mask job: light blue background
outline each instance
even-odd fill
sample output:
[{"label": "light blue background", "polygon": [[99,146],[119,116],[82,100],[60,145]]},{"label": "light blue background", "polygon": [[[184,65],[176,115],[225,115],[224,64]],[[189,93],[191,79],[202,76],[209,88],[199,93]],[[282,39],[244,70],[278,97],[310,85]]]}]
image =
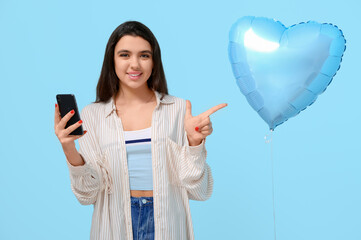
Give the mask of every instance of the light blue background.
[{"label": "light blue background", "polygon": [[196,239],[241,239],[254,240],[273,239],[270,145],[265,143],[263,138],[268,132],[267,125],[248,104],[235,83],[227,55],[229,29],[238,18],[247,15],[261,16],[278,19],[286,26],[310,20],[335,24],[342,29],[347,41],[347,47],[340,70],[325,93],[319,96],[315,104],[277,128],[274,133],[275,189],[277,232],[278,240],[361,239],[361,193],[360,134],[359,121],[361,117],[359,90],[361,86],[360,75],[361,40],[359,18],[361,4],[354,0],[345,0],[340,2],[307,0],[294,2],[283,0],[263,1],[220,1],[214,4],[207,1],[58,1],[0,1],[0,53],[1,105],[0,180],[1,186],[0,209],[0,239],[89,239],[92,206],[81,206],[71,192],[68,171],[62,150],[53,130],[55,95],[59,93],[74,93],[80,109],[95,100],[95,90],[103,59],[106,43],[112,31],[125,20],[140,20],[153,31],[159,41],[170,94],[191,100],[194,116],[219,103],[226,102],[230,105],[212,116],[214,131],[207,139],[208,161],[212,168],[215,181],[213,197],[205,202],[190,202]]}]

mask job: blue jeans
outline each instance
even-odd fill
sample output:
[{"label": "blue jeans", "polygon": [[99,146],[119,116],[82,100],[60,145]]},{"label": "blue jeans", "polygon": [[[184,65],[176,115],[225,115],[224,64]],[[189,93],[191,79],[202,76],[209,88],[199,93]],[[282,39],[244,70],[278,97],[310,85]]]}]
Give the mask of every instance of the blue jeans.
[{"label": "blue jeans", "polygon": [[133,240],[154,240],[154,214],[153,201],[153,197],[131,197],[131,208],[132,220],[133,236]]}]

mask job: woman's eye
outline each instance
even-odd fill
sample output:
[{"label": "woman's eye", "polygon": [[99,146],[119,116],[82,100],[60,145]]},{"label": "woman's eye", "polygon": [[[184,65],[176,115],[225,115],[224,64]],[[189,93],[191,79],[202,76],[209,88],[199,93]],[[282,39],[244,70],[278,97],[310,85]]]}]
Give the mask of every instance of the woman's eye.
[{"label": "woman's eye", "polygon": [[150,58],[150,56],[146,54],[142,54],[144,55],[141,55],[141,57],[146,58]]},{"label": "woman's eye", "polygon": [[118,56],[123,57],[128,57],[130,55],[126,54],[121,54]]}]

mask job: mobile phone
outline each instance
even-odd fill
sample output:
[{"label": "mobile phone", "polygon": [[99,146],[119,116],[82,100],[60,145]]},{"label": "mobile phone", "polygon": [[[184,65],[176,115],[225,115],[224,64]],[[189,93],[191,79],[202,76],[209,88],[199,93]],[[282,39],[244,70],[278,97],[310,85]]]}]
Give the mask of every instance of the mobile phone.
[{"label": "mobile phone", "polygon": [[[73,110],[75,111],[74,115],[70,118],[65,127],[66,128],[80,120],[80,116],[77,105],[75,97],[73,94],[57,94],[56,97],[62,119],[69,111]],[[79,127],[69,134],[70,135],[83,135],[83,129],[81,124]]]}]

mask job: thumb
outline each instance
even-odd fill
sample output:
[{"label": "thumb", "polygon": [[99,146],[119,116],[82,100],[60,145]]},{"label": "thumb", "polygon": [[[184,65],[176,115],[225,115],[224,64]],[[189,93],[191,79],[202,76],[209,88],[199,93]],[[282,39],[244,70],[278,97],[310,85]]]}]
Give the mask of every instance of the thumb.
[{"label": "thumb", "polygon": [[185,117],[191,117],[192,116],[192,112],[191,114],[192,111],[192,109],[191,102],[189,100],[186,100],[186,112]]}]

